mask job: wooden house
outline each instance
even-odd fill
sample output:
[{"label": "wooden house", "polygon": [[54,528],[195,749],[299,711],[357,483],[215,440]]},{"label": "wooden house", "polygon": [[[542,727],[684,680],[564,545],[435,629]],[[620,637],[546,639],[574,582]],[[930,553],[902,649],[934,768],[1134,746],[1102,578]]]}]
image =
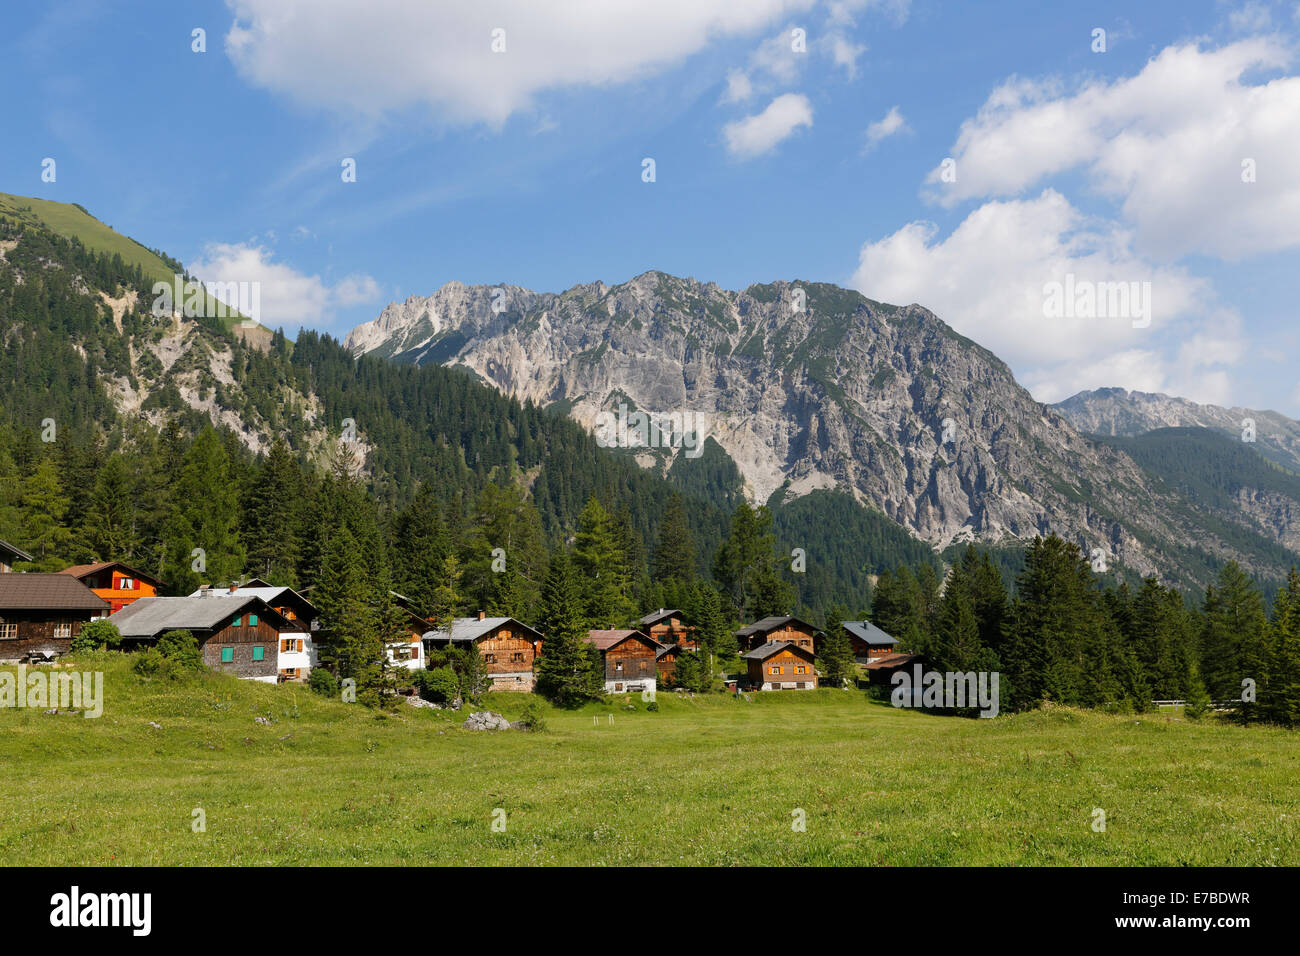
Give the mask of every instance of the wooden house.
[{"label": "wooden house", "polygon": [[777,641],[762,645],[743,654],[747,667],[749,687],[755,690],[814,689],[817,685],[814,656],[812,650],[786,641]]},{"label": "wooden house", "polygon": [[187,630],[198,640],[206,667],[269,683],[278,681],[279,643],[281,630],[291,630],[292,625],[262,598],[237,593],[218,596],[210,594],[187,597],[156,597],[137,600],[114,616],[113,622],[122,634],[124,646],[139,645],[155,641],[164,633],[174,630]]},{"label": "wooden house", "polygon": [[677,643],[661,644],[656,654],[656,665],[658,676],[658,680],[667,685],[674,683],[676,668],[676,662],[681,655],[699,653],[695,647]]},{"label": "wooden house", "polygon": [[609,693],[657,691],[657,656],[661,645],[640,631],[624,629],[589,630],[587,638],[600,652],[604,666],[605,690]]},{"label": "wooden house", "polygon": [[766,644],[784,642],[793,644],[815,655],[822,632],[818,628],[792,616],[768,617],[735,631],[741,652],[753,650]]},{"label": "wooden house", "polygon": [[134,569],[119,561],[109,561],[92,564],[76,565],[64,569],[60,573],[72,576],[80,581],[105,601],[109,606],[108,614],[113,615],[139,598],[157,596],[159,591],[165,587],[164,582],[148,574]]},{"label": "wooden house", "polygon": [[662,609],[640,618],[641,631],[660,644],[682,645],[693,648],[699,646],[695,634],[695,627],[685,624],[681,611],[674,609]]},{"label": "wooden house", "polygon": [[300,681],[306,679],[318,660],[318,648],[315,637],[319,628],[318,611],[308,599],[292,588],[268,585],[260,579],[253,579],[246,583],[221,589],[204,587],[192,593],[191,597],[211,597],[250,596],[262,599],[284,619],[286,625],[280,630],[277,654],[277,671],[279,681]]},{"label": "wooden house", "polygon": [[892,653],[876,659],[865,665],[864,669],[868,682],[873,685],[892,686],[893,675],[900,670],[906,669],[923,660],[921,655],[902,653]]},{"label": "wooden house", "polygon": [[58,573],[0,574],[0,661],[15,662],[50,659],[68,651],[72,640],[87,622],[105,615],[108,609],[106,602],[75,578]]},{"label": "wooden house", "polygon": [[0,539],[0,573],[12,573],[12,565],[18,561],[32,562],[33,556],[19,548]]},{"label": "wooden house", "polygon": [[868,621],[845,621],[840,623],[848,634],[856,662],[864,665],[895,653],[898,641]]},{"label": "wooden house", "polygon": [[454,646],[475,646],[483,657],[492,682],[490,690],[531,692],[535,687],[534,664],[542,646],[543,636],[532,628],[510,617],[488,617],[481,610],[476,618],[457,618],[448,627],[428,631],[422,636],[428,652]]}]

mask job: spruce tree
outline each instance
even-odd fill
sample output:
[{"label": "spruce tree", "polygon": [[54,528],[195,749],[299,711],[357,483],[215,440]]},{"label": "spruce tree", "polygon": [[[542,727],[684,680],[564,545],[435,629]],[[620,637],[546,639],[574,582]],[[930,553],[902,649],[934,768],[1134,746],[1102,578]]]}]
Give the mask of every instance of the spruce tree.
[{"label": "spruce tree", "polygon": [[583,611],[577,572],[568,554],[559,548],[552,559],[542,591],[540,629],[543,634],[542,653],[535,666],[537,691],[558,706],[575,707],[589,700],[601,699],[604,695],[604,674],[600,653],[587,639],[588,623]]}]

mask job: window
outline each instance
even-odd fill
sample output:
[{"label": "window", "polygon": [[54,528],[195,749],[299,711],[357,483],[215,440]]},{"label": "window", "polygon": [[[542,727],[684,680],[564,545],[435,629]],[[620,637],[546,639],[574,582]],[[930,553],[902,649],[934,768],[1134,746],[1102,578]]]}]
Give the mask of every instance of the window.
[{"label": "window", "polygon": [[491,653],[484,655],[486,663],[491,664],[496,664],[496,655]]},{"label": "window", "polygon": [[262,645],[257,645],[252,648],[252,660],[256,662],[265,660],[265,647]]},{"label": "window", "polygon": [[16,640],[18,637],[18,631],[17,624],[13,623],[4,623],[0,625],[0,639],[5,640]]},{"label": "window", "polygon": [[524,663],[524,656],[522,652],[515,652],[511,654],[510,659],[511,663]]},{"label": "window", "polygon": [[233,662],[233,647],[223,647],[221,650],[221,655],[220,659],[222,663],[228,663]]},{"label": "window", "polygon": [[769,669],[769,675],[778,675],[781,673],[781,669],[780,665],[772,665]]},{"label": "window", "polygon": [[623,671],[623,662],[619,660],[616,664],[616,671]]},{"label": "window", "polygon": [[287,638],[281,641],[281,653],[296,652],[301,650],[301,643],[300,639]]},{"label": "window", "polygon": [[807,670],[806,666],[802,665],[795,666],[795,674],[806,674]]},{"label": "window", "polygon": [[234,618],[232,622],[233,627],[242,627],[242,616]]},{"label": "window", "polygon": [[71,621],[64,620],[54,621],[54,638],[70,638],[72,635],[72,625]]},{"label": "window", "polygon": [[254,614],[248,614],[248,626],[253,627],[258,626],[258,615]]}]

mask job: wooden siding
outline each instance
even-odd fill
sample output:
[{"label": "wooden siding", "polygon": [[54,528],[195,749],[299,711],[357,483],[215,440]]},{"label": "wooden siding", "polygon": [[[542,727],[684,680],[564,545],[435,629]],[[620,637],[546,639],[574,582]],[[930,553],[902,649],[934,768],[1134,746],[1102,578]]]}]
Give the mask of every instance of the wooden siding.
[{"label": "wooden siding", "polygon": [[[785,684],[806,683],[809,688],[815,688],[817,679],[813,660],[789,648],[786,648],[761,661],[752,659],[748,661],[748,675],[751,684],[756,688],[768,683],[781,683]],[[804,668],[804,672],[800,673],[798,668]]]},{"label": "wooden siding", "polygon": [[656,648],[635,637],[629,637],[603,652],[605,664],[605,680],[610,681],[636,681],[656,678],[658,673],[656,663]]},{"label": "wooden siding", "polygon": [[748,647],[741,650],[751,650],[761,646],[766,643],[777,643],[788,642],[805,649],[810,653],[816,653],[814,633],[794,626],[787,625],[767,633],[766,635],[756,634],[750,635],[747,639]]},{"label": "wooden siding", "polygon": [[[7,611],[0,615],[0,624],[13,625],[16,630],[16,638],[0,638],[0,660],[11,661],[25,660],[33,652],[66,653],[70,650],[71,638],[77,635],[96,612],[87,610],[69,611]],[[60,624],[68,625],[68,637],[55,637],[56,631]],[[8,632],[9,627],[2,627],[0,635]]]},{"label": "wooden siding", "polygon": [[[257,626],[248,626],[246,613],[241,616],[242,626],[235,627],[232,622],[227,622],[226,626],[205,637],[195,634],[202,644],[203,658],[205,665],[212,669],[234,674],[242,678],[265,677],[277,677],[278,671],[279,632],[260,616]],[[233,648],[233,661],[222,663],[221,650],[227,647]],[[253,647],[263,646],[263,661],[253,661]]]}]

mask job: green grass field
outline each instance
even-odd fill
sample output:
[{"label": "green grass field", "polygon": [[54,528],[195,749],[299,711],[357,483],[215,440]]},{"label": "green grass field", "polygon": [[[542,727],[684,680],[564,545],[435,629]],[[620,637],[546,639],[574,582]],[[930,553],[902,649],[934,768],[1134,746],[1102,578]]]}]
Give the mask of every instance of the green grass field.
[{"label": "green grass field", "polygon": [[[954,719],[895,709],[852,691],[784,692],[744,699],[659,697],[659,712],[622,710],[624,701],[550,714],[546,733],[472,732],[459,729],[464,716],[406,707],[390,718],[289,685],[261,685],[209,673],[193,684],[145,683],[116,654],[85,655],[81,667],[105,671],[104,716],[97,718],[0,708],[0,861],[6,865],[217,864],[440,864],[1255,865],[1300,864],[1300,737],[1279,730],[1182,721],[1169,716],[1122,717],[1059,709],[987,720]],[[517,718],[526,700],[520,695],[495,695],[488,707]],[[1106,832],[1093,832],[1094,807],[1106,811]],[[192,832],[193,810],[203,809],[207,832]],[[506,811],[504,833],[491,829],[496,808]],[[797,808],[807,817],[804,833],[791,829]]]}]

